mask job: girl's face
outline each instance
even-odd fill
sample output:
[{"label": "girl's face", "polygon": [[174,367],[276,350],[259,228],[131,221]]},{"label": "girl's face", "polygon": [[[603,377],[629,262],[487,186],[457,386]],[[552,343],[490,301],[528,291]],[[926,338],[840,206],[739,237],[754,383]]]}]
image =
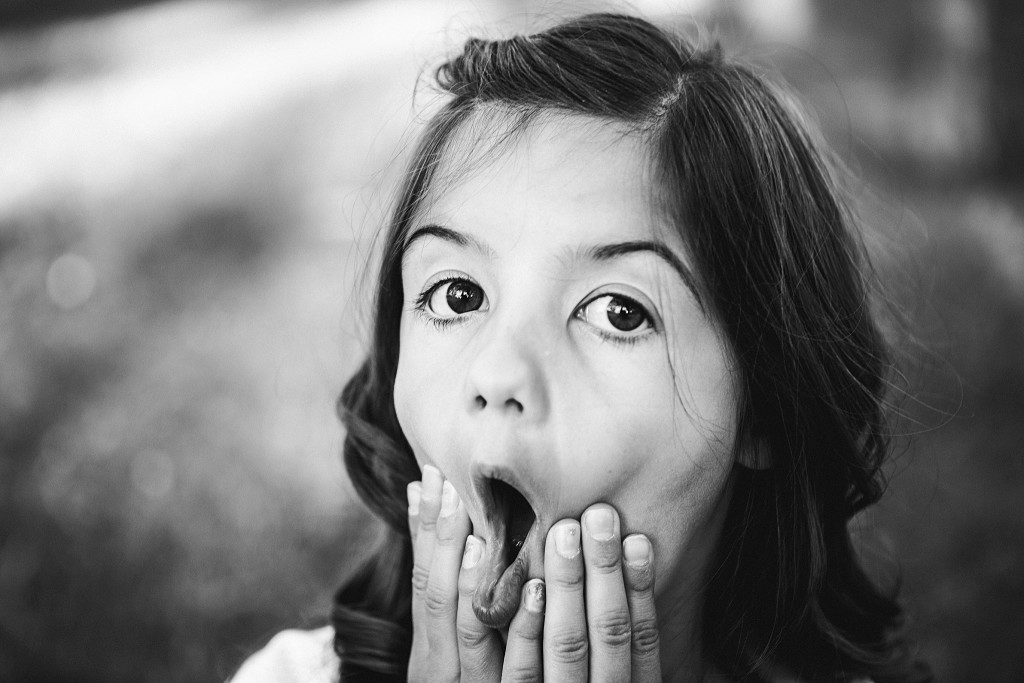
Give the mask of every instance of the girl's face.
[{"label": "girl's face", "polygon": [[524,561],[528,576],[542,577],[544,537],[549,527],[561,518],[578,517],[593,502],[607,502],[619,510],[623,534],[645,533],[654,545],[660,586],[699,564],[728,480],[735,437],[738,393],[729,351],[716,324],[704,311],[692,284],[697,280],[681,239],[654,208],[648,153],[639,137],[582,116],[539,118],[496,148],[484,143],[494,158],[473,161],[474,134],[458,133],[450,153],[471,157],[462,170],[442,168],[410,231],[401,269],[405,296],[394,398],[399,421],[419,463],[436,465],[457,489],[492,562]]}]

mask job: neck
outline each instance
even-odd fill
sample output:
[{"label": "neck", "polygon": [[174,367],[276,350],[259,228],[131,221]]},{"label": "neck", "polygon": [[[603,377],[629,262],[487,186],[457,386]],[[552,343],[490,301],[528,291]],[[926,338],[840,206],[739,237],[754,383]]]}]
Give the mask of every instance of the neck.
[{"label": "neck", "polygon": [[709,568],[721,531],[732,490],[731,482],[726,486],[700,525],[695,528],[681,561],[666,582],[658,580],[656,603],[660,634],[660,652],[663,680],[667,683],[700,683],[718,679],[713,665],[705,660],[702,649],[702,618],[704,589]]}]

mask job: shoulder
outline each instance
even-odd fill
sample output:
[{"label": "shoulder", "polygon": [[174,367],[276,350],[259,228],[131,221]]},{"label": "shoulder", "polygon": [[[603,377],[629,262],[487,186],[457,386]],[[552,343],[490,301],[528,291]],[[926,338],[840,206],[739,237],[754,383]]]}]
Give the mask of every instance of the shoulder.
[{"label": "shoulder", "polygon": [[341,662],[333,649],[334,630],[329,626],[313,630],[286,630],[275,635],[266,646],[249,657],[231,679],[229,683],[336,683]]}]

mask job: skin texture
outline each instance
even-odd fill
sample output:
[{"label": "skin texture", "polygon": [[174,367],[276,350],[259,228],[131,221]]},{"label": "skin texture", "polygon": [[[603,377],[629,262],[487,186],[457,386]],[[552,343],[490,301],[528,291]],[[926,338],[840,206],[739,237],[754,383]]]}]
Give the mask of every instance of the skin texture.
[{"label": "skin texture", "polygon": [[[535,529],[523,549],[529,578],[546,580],[547,604],[540,615],[520,607],[509,628],[509,650],[517,661],[543,669],[558,680],[580,679],[571,659],[583,657],[592,679],[614,680],[632,665],[629,644],[638,617],[647,618],[657,610],[662,643],[662,670],[676,672],[698,670],[699,582],[727,500],[738,398],[731,358],[715,322],[705,313],[688,272],[681,276],[670,260],[689,268],[682,240],[653,210],[655,194],[643,141],[611,124],[570,116],[539,118],[500,144],[481,144],[481,136],[500,133],[500,120],[478,122],[457,134],[450,158],[460,160],[440,173],[413,230],[402,262],[406,303],[402,317],[395,411],[425,475],[419,490],[409,494],[418,570],[414,576],[414,625],[428,623],[428,613],[437,628],[416,627],[412,663],[429,661],[457,640],[459,634],[481,633],[477,647],[490,654],[474,661],[492,674],[501,667],[479,663],[502,649],[479,623],[473,627],[466,602],[483,579],[477,577],[498,542],[480,487],[481,478],[497,473],[514,480],[538,516]],[[633,551],[649,541],[655,561],[643,571],[622,562],[622,541],[628,534],[643,534]],[[643,320],[634,330],[618,330],[608,303],[642,306]],[[560,528],[573,524],[582,550],[573,559],[552,552]],[[480,301],[471,311],[454,311],[449,295],[453,280]],[[602,645],[572,649],[572,636],[593,635],[594,622],[604,618]],[[639,596],[644,582],[660,576],[656,601],[646,607]],[[596,511],[610,511],[611,533],[589,532]],[[649,250],[628,251],[602,246],[657,242],[668,259]],[[446,480],[458,512],[446,516],[438,511]],[[479,564],[459,567],[464,551],[479,541]],[[462,638],[462,649],[472,651],[472,638]],[[536,648],[528,636],[543,632]],[[566,669],[548,671],[561,660]]]}]

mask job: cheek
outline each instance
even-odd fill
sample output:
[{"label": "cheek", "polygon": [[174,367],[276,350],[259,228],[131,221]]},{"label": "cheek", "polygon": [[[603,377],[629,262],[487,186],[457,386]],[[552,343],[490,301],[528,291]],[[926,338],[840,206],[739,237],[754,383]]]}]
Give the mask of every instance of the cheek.
[{"label": "cheek", "polygon": [[708,456],[708,441],[683,420],[676,420],[676,413],[681,411],[671,377],[665,370],[665,362],[652,357],[649,363],[604,363],[602,373],[588,375],[593,380],[585,387],[581,386],[557,403],[570,408],[554,416],[561,438],[552,465],[560,471],[549,472],[564,483],[565,503],[573,509],[601,500],[634,507],[670,482],[680,482],[692,467]]},{"label": "cheek", "polygon": [[663,577],[678,576],[681,567],[689,566],[703,552],[701,548],[715,537],[716,531],[713,521],[727,487],[731,470],[732,437],[724,435],[709,440],[696,429],[689,440],[679,435],[662,434],[661,439],[634,448],[632,458],[633,474],[617,488],[609,493],[606,500],[620,512],[623,535],[642,533],[648,536],[655,547],[656,575]]},{"label": "cheek", "polygon": [[456,422],[456,412],[459,408],[456,376],[449,364],[443,362],[442,350],[427,343],[407,327],[416,324],[403,321],[400,353],[394,388],[394,405],[399,424],[419,463],[430,462],[447,472],[452,470],[445,458],[446,453],[455,452],[452,441],[459,432],[451,428]]},{"label": "cheek", "polygon": [[646,533],[658,548],[660,569],[675,566],[704,528],[725,489],[732,466],[735,437],[736,397],[735,384],[725,354],[705,353],[700,363],[691,355],[684,368],[682,362],[669,364],[666,359],[643,366],[634,365],[630,376],[606,375],[610,381],[603,393],[616,399],[593,411],[587,421],[592,430],[586,440],[592,451],[573,464],[581,487],[586,489],[578,503],[584,506],[600,499],[613,505],[620,512],[624,533]]},{"label": "cheek", "polygon": [[422,444],[431,426],[426,417],[424,406],[432,403],[430,392],[437,389],[436,384],[432,383],[426,372],[430,366],[422,360],[423,351],[414,336],[407,332],[407,322],[403,319],[399,360],[394,387],[394,404],[397,418],[404,434],[412,446],[418,461],[422,462]]},{"label": "cheek", "polygon": [[406,331],[406,323],[403,318],[400,330],[400,337],[399,358],[393,390],[393,401],[399,424],[408,439],[414,416],[414,408],[415,404],[413,400],[414,392],[412,388],[413,380],[409,360],[409,350],[411,341]]}]

